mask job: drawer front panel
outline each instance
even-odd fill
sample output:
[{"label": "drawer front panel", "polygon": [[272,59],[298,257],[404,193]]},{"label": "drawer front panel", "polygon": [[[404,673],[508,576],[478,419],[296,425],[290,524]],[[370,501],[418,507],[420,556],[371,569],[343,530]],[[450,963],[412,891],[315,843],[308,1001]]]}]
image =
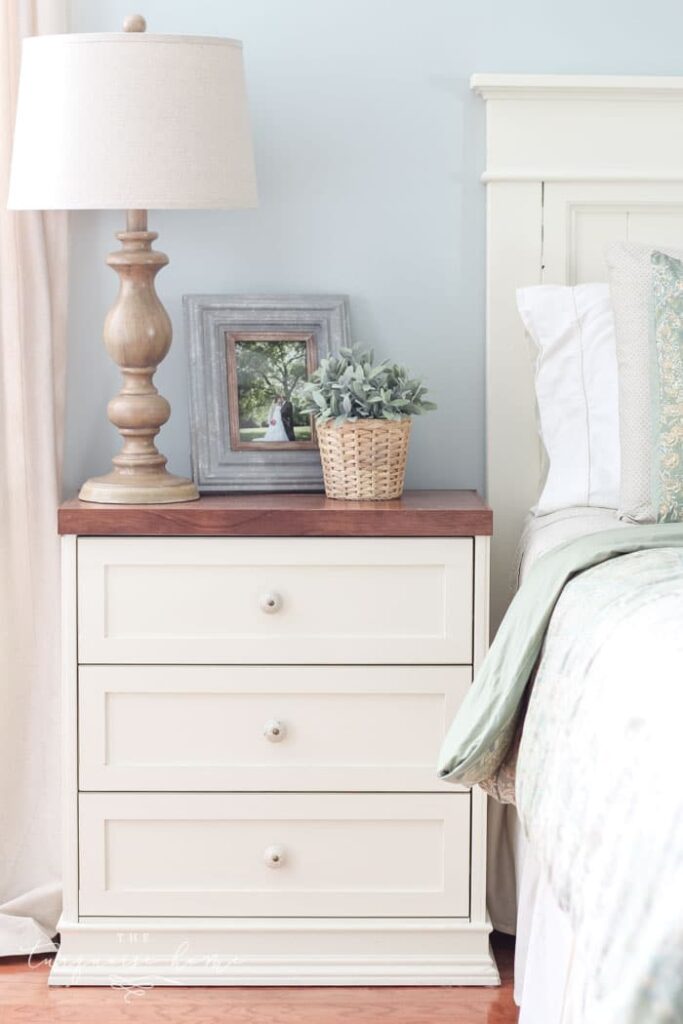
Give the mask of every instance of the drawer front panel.
[{"label": "drawer front panel", "polygon": [[466,917],[469,912],[469,793],[439,794],[81,794],[80,799],[80,878],[79,911],[80,915],[171,916],[427,916]]},{"label": "drawer front panel", "polygon": [[82,663],[213,664],[313,663],[317,664],[416,663],[471,664],[472,656],[473,539],[183,538],[80,538],[78,546],[79,611],[79,659]]},{"label": "drawer front panel", "polygon": [[398,790],[453,791],[453,787],[436,779],[435,759],[447,729],[471,682],[471,668],[460,666],[84,666],[79,670],[80,784],[82,790]]}]

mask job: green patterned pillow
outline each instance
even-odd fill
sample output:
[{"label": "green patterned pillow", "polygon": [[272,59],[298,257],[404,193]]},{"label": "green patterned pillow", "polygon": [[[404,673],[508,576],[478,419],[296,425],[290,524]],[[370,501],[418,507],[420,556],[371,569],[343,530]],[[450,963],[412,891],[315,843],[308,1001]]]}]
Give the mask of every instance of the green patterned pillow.
[{"label": "green patterned pillow", "polygon": [[657,522],[683,522],[683,262],[656,250],[651,255],[652,279],[652,314],[650,328],[650,389],[652,438],[651,461],[651,495],[654,517]]},{"label": "green patterned pillow", "polygon": [[[683,249],[616,241],[605,252],[610,274],[610,288],[615,320],[619,392],[619,419],[621,462],[621,472],[618,514],[620,519],[635,523],[653,523],[659,520],[659,422],[660,408],[668,404],[659,399],[660,382],[659,365],[654,355],[656,348],[656,332],[654,321],[653,271],[656,267],[663,279],[658,291],[669,293],[678,275],[671,275],[671,269],[683,260]],[[662,298],[658,303],[658,321],[664,312],[666,301]],[[653,262],[654,254],[667,265]],[[662,285],[670,277],[670,287]],[[667,368],[664,377],[670,376]]]}]

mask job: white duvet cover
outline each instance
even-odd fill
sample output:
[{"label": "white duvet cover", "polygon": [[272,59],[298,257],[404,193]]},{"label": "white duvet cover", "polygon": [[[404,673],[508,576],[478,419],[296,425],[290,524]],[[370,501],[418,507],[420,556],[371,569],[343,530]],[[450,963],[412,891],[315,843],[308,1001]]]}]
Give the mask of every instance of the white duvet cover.
[{"label": "white duvet cover", "polygon": [[683,804],[677,770],[683,702],[683,549],[639,550],[596,566],[571,580],[561,595],[548,628],[525,719],[517,766],[516,792],[519,815],[533,851],[558,904],[569,918],[584,969],[571,976],[573,989],[564,996],[573,1007],[572,1020],[588,1024],[679,1024],[683,1019]]},{"label": "white duvet cover", "polygon": [[[680,560],[662,577],[660,564],[647,578],[647,554],[632,565],[625,559],[616,578],[574,581],[561,600],[549,631],[520,760],[520,800],[532,841],[519,834],[515,842],[518,907],[514,997],[521,1007],[520,1024],[584,1024],[588,1021],[637,1020],[637,1024],[682,1021],[680,973],[683,969],[682,812],[673,765],[683,703],[683,603]],[[528,520],[519,550],[520,579],[525,577],[534,561],[548,550],[575,537],[621,526],[612,510],[575,508]],[[495,804],[492,858],[501,877],[496,837],[515,832],[514,809]],[[648,752],[659,748],[663,742],[661,763],[647,767]],[[656,991],[668,993],[653,1016],[652,995]],[[575,642],[581,634],[591,639],[583,647]],[[594,835],[597,849],[585,844]]]}]

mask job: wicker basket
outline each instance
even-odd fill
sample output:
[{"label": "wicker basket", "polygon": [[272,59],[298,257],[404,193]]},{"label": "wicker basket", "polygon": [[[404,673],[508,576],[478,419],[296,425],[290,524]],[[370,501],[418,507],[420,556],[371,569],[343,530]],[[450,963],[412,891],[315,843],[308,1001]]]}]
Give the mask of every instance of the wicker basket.
[{"label": "wicker basket", "polygon": [[399,497],[403,493],[406,462],[411,423],[410,417],[397,421],[372,419],[349,422],[337,427],[331,422],[318,423],[317,430],[326,494],[331,498],[350,500],[385,500]]}]

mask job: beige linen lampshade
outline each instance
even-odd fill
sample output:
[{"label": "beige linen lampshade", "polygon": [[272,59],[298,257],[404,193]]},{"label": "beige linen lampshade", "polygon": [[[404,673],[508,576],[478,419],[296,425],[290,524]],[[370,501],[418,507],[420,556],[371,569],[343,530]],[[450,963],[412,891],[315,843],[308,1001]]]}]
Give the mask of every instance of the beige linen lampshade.
[{"label": "beige linen lampshade", "polygon": [[127,209],[127,228],[117,235],[123,247],[106,259],[120,277],[120,292],[105,321],[104,338],[106,350],[122,370],[123,388],[107,405],[109,418],[123,436],[123,446],[109,473],[85,482],[79,496],[84,500],[106,503],[164,503],[196,499],[199,495],[193,482],[169,473],[154,441],[171,408],[153,384],[155,370],[170,348],[172,325],[155,291],[154,278],[169,259],[151,247],[157,235],[147,229],[147,209],[252,208],[257,202],[255,176],[240,42],[227,39],[145,34],[145,18],[134,14],[125,20],[123,33],[56,35],[26,39],[23,48],[8,204],[14,210]]},{"label": "beige linen lampshade", "polygon": [[12,209],[173,209],[254,207],[257,201],[254,167],[240,42],[234,40],[125,32],[34,37],[24,40],[8,206]]}]

